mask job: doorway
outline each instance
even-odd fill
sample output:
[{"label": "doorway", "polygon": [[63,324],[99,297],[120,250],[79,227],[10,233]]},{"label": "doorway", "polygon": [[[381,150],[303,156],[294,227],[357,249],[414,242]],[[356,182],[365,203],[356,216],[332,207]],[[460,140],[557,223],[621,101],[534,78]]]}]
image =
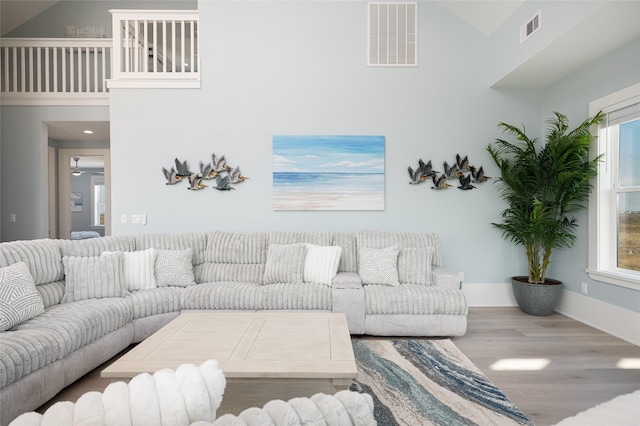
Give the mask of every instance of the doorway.
[{"label": "doorway", "polygon": [[76,149],[58,149],[58,222],[59,238],[67,239],[71,238],[80,239],[95,236],[111,235],[111,225],[110,202],[111,198],[110,183],[110,157],[108,149],[74,148]]}]

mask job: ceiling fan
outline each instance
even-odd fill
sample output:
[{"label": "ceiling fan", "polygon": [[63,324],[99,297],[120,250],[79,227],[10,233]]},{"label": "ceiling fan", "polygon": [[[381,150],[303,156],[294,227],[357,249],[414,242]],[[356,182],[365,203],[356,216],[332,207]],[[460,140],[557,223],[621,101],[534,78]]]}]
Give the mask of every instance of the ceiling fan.
[{"label": "ceiling fan", "polygon": [[75,163],[75,168],[71,170],[72,175],[75,176],[79,176],[83,174],[85,172],[81,170],[80,170],[78,166],[79,157],[73,157],[74,160],[76,164]]}]

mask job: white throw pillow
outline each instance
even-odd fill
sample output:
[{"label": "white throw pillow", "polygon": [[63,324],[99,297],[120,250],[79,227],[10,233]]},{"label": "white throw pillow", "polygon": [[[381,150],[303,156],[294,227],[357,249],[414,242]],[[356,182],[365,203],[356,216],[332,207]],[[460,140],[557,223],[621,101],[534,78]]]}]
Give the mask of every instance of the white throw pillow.
[{"label": "white throw pillow", "polygon": [[304,282],[318,283],[331,286],[333,279],[337,273],[342,253],[342,246],[322,246],[311,244],[306,244],[306,254],[304,266]]},{"label": "white throw pillow", "polygon": [[43,302],[36,289],[34,280],[25,262],[18,262],[6,267],[0,268],[0,331],[4,331],[18,324],[44,312]]},{"label": "white throw pillow", "polygon": [[159,287],[169,286],[186,287],[195,284],[195,280],[192,263],[192,247],[184,250],[157,250],[157,255],[155,263],[155,271],[156,285]]},{"label": "white throw pillow", "polygon": [[156,251],[153,247],[145,250],[129,252],[117,252],[120,257],[120,267],[123,284],[126,290],[133,291],[156,288],[155,271]]},{"label": "white throw pillow", "polygon": [[303,282],[303,276],[306,247],[305,243],[297,243],[295,244],[271,244],[268,246],[266,263],[263,278],[264,284],[285,283],[290,283],[294,284]]},{"label": "white throw pillow", "polygon": [[399,250],[396,246],[380,249],[360,248],[358,257],[359,263],[358,268],[358,272],[362,280],[363,284],[374,284],[395,286],[399,285],[398,270],[397,266]]}]

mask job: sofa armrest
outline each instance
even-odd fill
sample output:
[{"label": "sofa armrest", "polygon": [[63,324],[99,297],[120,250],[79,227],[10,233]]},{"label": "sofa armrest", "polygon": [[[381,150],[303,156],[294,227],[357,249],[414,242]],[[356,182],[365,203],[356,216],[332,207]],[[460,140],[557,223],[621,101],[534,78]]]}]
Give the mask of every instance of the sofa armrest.
[{"label": "sofa armrest", "polygon": [[333,278],[332,295],[332,311],[335,313],[344,313],[348,323],[350,334],[365,334],[365,302],[364,291],[360,277],[356,272],[340,272]]},{"label": "sofa armrest", "polygon": [[441,288],[458,290],[461,289],[461,277],[459,273],[455,273],[446,269],[442,267],[433,267],[432,274],[434,282],[434,285]]},{"label": "sofa armrest", "polygon": [[362,284],[361,279],[358,273],[354,272],[338,272],[333,279],[333,288],[342,289],[362,289]]}]

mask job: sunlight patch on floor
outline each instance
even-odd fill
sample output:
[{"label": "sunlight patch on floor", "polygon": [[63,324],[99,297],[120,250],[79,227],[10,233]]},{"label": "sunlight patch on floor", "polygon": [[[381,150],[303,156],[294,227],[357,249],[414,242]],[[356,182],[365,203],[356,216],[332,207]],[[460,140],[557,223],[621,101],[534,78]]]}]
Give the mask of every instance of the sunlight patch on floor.
[{"label": "sunlight patch on floor", "polygon": [[550,364],[550,360],[542,358],[533,358],[531,359],[501,359],[491,365],[489,369],[496,371],[532,371],[541,370],[545,368]]},{"label": "sunlight patch on floor", "polygon": [[617,368],[624,369],[640,369],[640,358],[621,358],[616,365]]}]

